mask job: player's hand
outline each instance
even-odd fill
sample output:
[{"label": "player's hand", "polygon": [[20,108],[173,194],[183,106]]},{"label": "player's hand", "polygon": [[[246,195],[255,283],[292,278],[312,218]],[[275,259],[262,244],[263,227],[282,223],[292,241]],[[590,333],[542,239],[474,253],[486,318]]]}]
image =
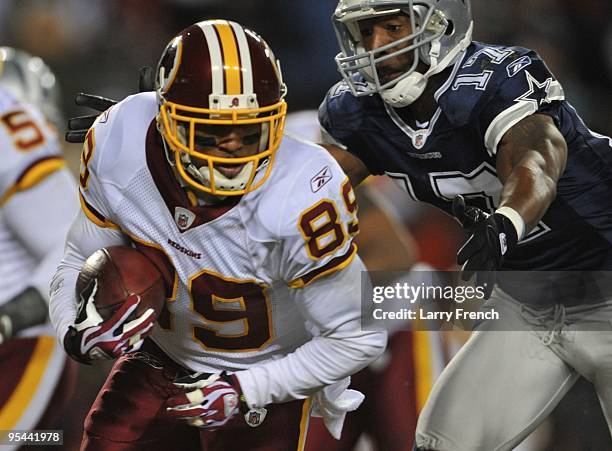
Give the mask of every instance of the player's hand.
[{"label": "player's hand", "polygon": [[129,296],[126,300],[110,318],[104,321],[96,309],[94,300],[97,289],[97,282],[96,280],[92,291],[87,299],[81,299],[75,325],[70,327],[64,338],[64,347],[67,353],[75,360],[81,363],[89,364],[92,360],[116,358],[125,353],[138,350],[142,345],[145,337],[151,332],[155,318],[155,313],[153,309],[149,309],[135,319],[129,319],[140,303],[140,297],[136,295]]},{"label": "player's hand", "polygon": [[[97,113],[72,118],[68,120],[67,131],[65,137],[66,141],[72,143],[83,143],[87,132],[100,114],[117,103],[117,101],[112,99],[96,95],[83,93],[79,93],[75,98],[76,105],[94,109]],[[139,92],[154,91],[154,70],[150,66],[146,66],[140,69],[139,76]]]},{"label": "player's hand", "polygon": [[467,281],[476,275],[476,285],[484,287],[486,298],[490,296],[495,284],[495,272],[501,265],[506,254],[516,246],[518,239],[516,230],[510,219],[499,213],[489,214],[476,207],[466,206],[463,196],[457,195],[453,201],[453,213],[462,225],[471,235],[463,246],[458,250],[457,261],[462,267],[462,279]]},{"label": "player's hand", "polygon": [[97,112],[93,114],[71,118],[68,120],[67,127],[67,131],[65,135],[65,140],[70,143],[82,143],[85,141],[85,137],[89,129],[100,114],[117,103],[117,101],[112,99],[95,95],[83,93],[79,93],[75,98],[76,105],[90,108],[96,110]]},{"label": "player's hand", "polygon": [[238,381],[235,376],[223,372],[218,374],[197,373],[176,380],[175,385],[185,390],[185,392],[167,399],[167,412],[172,418],[186,420],[189,425],[201,428],[212,429],[221,427],[228,423],[240,410],[241,389]]}]

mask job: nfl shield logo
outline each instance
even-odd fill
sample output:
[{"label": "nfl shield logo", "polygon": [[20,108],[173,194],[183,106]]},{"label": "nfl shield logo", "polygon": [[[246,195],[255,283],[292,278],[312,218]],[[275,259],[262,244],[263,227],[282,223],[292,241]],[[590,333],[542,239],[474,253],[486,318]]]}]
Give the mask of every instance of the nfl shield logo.
[{"label": "nfl shield logo", "polygon": [[184,231],[188,229],[193,223],[195,219],[195,214],[188,210],[184,208],[180,207],[175,207],[175,221],[180,231]]},{"label": "nfl shield logo", "polygon": [[413,144],[416,149],[422,149],[425,144],[427,136],[427,134],[422,132],[416,134],[413,139]]},{"label": "nfl shield logo", "polygon": [[181,213],[178,217],[177,224],[179,227],[179,228],[183,229],[187,227],[188,223],[188,219],[187,215]]},{"label": "nfl shield logo", "polygon": [[267,414],[267,409],[263,408],[253,408],[248,411],[244,416],[246,423],[251,427],[257,427],[262,424]]}]

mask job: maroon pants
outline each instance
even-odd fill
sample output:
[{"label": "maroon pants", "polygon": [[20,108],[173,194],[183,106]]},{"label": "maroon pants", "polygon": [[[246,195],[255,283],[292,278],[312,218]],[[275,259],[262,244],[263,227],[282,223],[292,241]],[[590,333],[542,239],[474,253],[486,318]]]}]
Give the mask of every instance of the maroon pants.
[{"label": "maroon pants", "polygon": [[143,352],[125,355],[117,360],[86,418],[81,450],[130,451],[146,450],[215,451],[239,450],[244,451],[283,451],[296,450],[302,445],[307,427],[308,402],[298,401],[270,406],[264,421],[259,427],[251,428],[240,414],[227,425],[215,431],[210,431],[189,426],[185,422],[172,419],[166,415],[165,400],[181,391],[172,384],[176,377],[186,374],[184,370],[165,355],[151,343],[147,343]]}]

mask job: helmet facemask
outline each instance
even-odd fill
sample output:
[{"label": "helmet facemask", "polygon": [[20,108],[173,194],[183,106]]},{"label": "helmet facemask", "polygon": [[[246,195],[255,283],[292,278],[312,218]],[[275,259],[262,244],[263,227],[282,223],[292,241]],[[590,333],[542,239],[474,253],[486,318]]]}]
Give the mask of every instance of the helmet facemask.
[{"label": "helmet facemask", "polygon": [[[340,72],[356,97],[379,93],[385,101],[395,107],[407,106],[419,97],[424,90],[429,77],[442,71],[454,61],[459,53],[465,49],[471,41],[471,23],[469,1],[465,4],[459,0],[373,0],[366,2],[355,0],[341,0],[333,17],[333,21],[342,52],[335,57]],[[367,51],[364,47],[359,25],[361,21],[399,14],[405,14],[409,19],[411,29],[408,35],[375,49]],[[402,74],[390,80],[385,80],[384,62],[390,59],[401,57],[407,54],[412,54],[412,61],[404,68]],[[430,67],[424,73],[418,72],[419,62]],[[365,83],[359,81],[359,75],[365,79]]]},{"label": "helmet facemask", "polygon": [[[215,196],[231,196],[242,195],[256,189],[262,185],[269,175],[275,152],[278,148],[282,139],[287,105],[282,101],[268,107],[258,108],[255,101],[254,108],[218,109],[208,109],[188,107],[164,101],[160,108],[159,118],[163,137],[174,154],[173,162],[181,179],[192,188]],[[255,146],[256,150],[249,156],[219,156],[218,154],[229,153],[216,151],[216,140],[213,135],[209,135],[206,131],[213,131],[215,135],[222,136],[246,126],[252,130],[241,138],[245,148]],[[236,95],[230,99],[218,99],[211,101],[212,105],[218,104],[224,107],[223,101],[235,101]]]}]

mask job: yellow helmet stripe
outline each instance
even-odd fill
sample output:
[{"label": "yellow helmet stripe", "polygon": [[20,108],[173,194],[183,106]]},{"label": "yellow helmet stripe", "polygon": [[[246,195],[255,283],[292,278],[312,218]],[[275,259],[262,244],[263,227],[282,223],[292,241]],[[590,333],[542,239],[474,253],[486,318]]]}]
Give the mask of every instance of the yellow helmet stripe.
[{"label": "yellow helmet stripe", "polygon": [[229,95],[238,95],[242,93],[242,85],[241,78],[242,72],[237,40],[231,27],[227,21],[217,21],[214,26],[220,39],[223,58],[225,81],[225,93]]},{"label": "yellow helmet stripe", "polygon": [[234,22],[230,22],[237,40],[240,54],[240,58],[242,73],[242,92],[245,94],[254,94],[253,79],[253,72],[249,46],[244,28],[240,25]]}]

